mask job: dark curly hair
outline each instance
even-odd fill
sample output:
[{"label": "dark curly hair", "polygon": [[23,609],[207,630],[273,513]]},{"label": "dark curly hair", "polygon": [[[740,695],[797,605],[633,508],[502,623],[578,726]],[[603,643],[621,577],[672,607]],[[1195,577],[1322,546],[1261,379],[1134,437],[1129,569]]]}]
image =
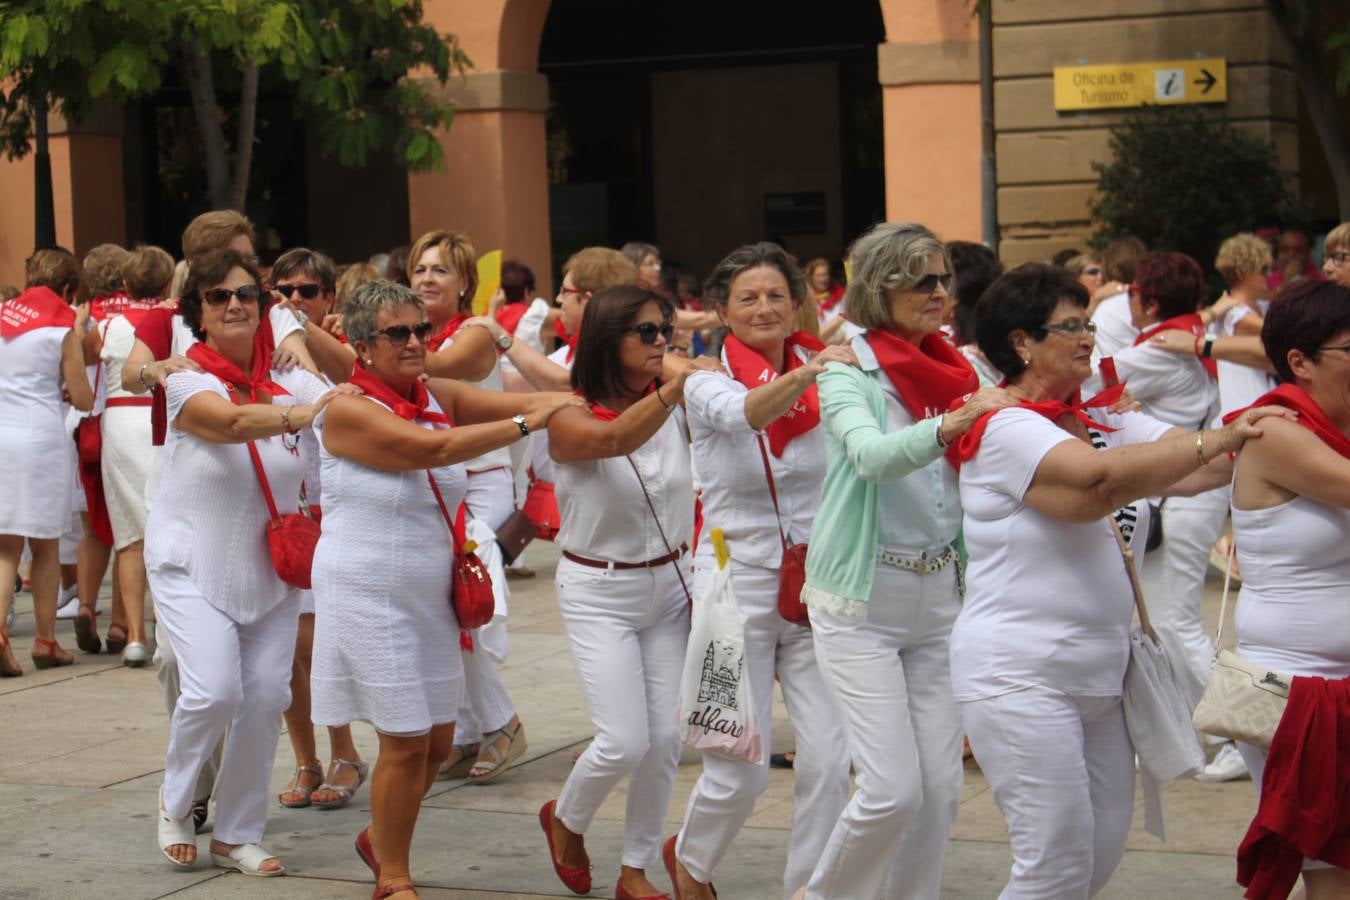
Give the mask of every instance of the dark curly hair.
[{"label": "dark curly hair", "polygon": [[233,269],[238,268],[246,272],[260,291],[259,306],[260,317],[266,315],[271,295],[261,293],[261,275],[256,266],[247,258],[235,250],[224,248],[205,252],[193,259],[179,306],[179,311],[195,337],[203,342],[206,337],[201,325],[202,292],[221,284]]},{"label": "dark curly hair", "polygon": [[1089,303],[1088,291],[1071,272],[1060,267],[1035,262],[1023,264],[999,277],[983,294],[976,307],[976,341],[985,358],[1011,381],[1015,381],[1027,367],[1008,340],[1013,332],[1021,330],[1040,342],[1047,335],[1042,329],[1060,302],[1067,301],[1086,310]]}]

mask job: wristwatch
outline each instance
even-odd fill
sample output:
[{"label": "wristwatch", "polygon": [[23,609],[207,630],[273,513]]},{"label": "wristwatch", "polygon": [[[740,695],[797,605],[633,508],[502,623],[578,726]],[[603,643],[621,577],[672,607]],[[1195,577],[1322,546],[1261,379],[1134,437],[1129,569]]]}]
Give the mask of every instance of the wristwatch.
[{"label": "wristwatch", "polygon": [[512,417],[511,420],[519,429],[522,436],[527,436],[530,434],[530,430],[528,426],[524,415],[519,414]]},{"label": "wristwatch", "polygon": [[506,353],[513,346],[514,340],[513,336],[509,333],[503,332],[500,338],[497,338],[495,342],[501,353]]},{"label": "wristwatch", "polygon": [[945,450],[949,446],[949,442],[943,438],[942,429],[946,415],[944,414],[937,417],[935,432],[935,438],[938,448]]}]

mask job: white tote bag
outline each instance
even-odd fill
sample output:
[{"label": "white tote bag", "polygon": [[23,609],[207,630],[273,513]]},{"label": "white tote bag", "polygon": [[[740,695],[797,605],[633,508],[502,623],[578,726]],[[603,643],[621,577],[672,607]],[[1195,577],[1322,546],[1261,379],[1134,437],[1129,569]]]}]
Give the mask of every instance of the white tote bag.
[{"label": "white tote bag", "polygon": [[[694,598],[692,619],[681,685],[679,716],[682,740],[688,747],[736,760],[758,764],[763,758],[762,741],[754,711],[748,671],[745,664],[745,619],[734,597],[729,569],[720,553],[719,566],[708,580],[706,593]],[[715,541],[720,544],[721,534],[717,529]]]}]

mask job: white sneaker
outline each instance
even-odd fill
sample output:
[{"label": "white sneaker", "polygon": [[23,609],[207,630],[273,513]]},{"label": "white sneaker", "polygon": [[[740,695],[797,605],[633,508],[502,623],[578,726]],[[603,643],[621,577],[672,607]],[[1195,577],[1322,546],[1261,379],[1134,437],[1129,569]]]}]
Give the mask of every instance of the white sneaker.
[{"label": "white sneaker", "polygon": [[1209,782],[1221,782],[1251,778],[1242,758],[1235,745],[1231,742],[1225,744],[1201,773],[1195,776],[1196,781]]},{"label": "white sneaker", "polygon": [[[63,588],[60,600],[60,605],[55,616],[59,620],[69,620],[75,618],[80,606],[77,591],[72,588],[69,596]],[[101,615],[102,609],[100,599],[95,606],[95,615]]]},{"label": "white sneaker", "polygon": [[147,654],[147,649],[144,643],[136,642],[132,642],[127,644],[122,653],[121,658],[122,665],[133,668],[140,668],[146,666]]}]

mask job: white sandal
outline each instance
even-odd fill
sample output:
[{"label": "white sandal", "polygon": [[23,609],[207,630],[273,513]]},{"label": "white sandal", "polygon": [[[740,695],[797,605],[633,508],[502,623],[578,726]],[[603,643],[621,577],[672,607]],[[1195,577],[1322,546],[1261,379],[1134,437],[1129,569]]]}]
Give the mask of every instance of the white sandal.
[{"label": "white sandal", "polygon": [[189,869],[196,862],[185,862],[176,858],[169,853],[169,848],[178,845],[187,845],[197,849],[195,826],[191,814],[181,819],[172,818],[161,805],[158,810],[158,844],[165,857],[176,866]]},{"label": "white sandal", "polygon": [[237,870],[247,875],[263,877],[273,877],[283,875],[286,871],[284,867],[271,871],[261,869],[261,865],[269,859],[279,859],[266,851],[259,844],[240,844],[231,849],[227,855],[211,852],[212,863],[217,867]]}]

